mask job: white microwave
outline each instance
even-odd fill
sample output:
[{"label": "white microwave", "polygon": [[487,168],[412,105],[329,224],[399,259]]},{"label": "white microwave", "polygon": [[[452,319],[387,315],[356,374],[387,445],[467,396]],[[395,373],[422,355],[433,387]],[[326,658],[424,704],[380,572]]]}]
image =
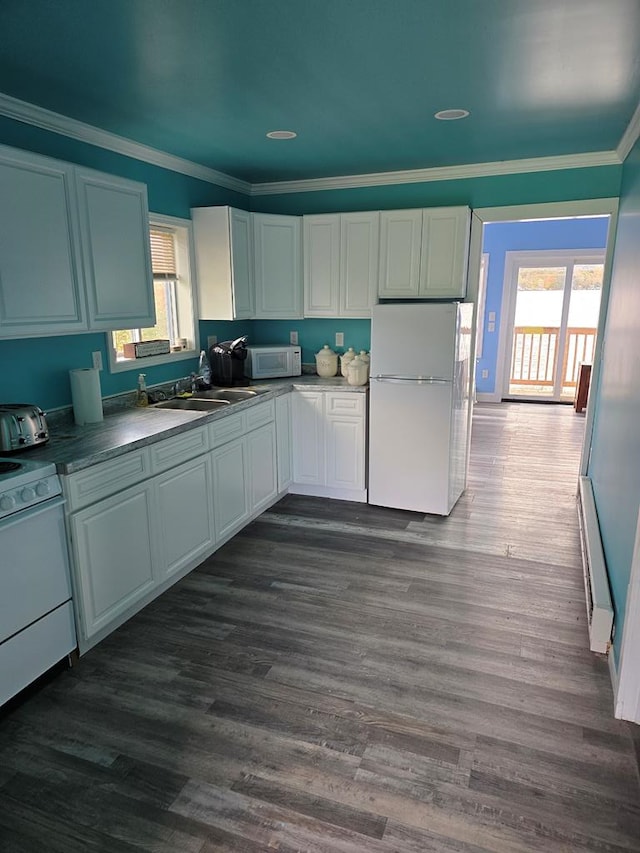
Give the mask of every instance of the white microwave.
[{"label": "white microwave", "polygon": [[302,375],[301,346],[279,345],[248,345],[247,350],[247,358],[245,362],[245,375],[250,378],[257,379],[277,378]]}]

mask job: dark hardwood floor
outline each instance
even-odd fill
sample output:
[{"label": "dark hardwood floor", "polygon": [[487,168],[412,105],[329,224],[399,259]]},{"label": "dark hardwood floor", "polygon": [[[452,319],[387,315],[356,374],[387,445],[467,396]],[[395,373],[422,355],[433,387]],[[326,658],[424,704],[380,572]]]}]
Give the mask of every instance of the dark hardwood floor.
[{"label": "dark hardwood floor", "polygon": [[475,409],[470,486],[448,520],[356,504],[288,496],[195,571],[0,722],[0,849],[3,853],[87,851],[177,853],[224,851],[379,853],[496,853],[640,850],[640,800],[633,739],[627,725],[615,720],[606,660],[588,651],[574,494],[584,420],[567,407],[512,404]]}]

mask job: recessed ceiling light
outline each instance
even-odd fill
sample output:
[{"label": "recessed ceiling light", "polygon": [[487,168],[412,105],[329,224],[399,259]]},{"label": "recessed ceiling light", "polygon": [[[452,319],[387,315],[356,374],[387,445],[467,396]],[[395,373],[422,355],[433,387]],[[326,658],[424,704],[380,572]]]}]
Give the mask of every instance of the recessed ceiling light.
[{"label": "recessed ceiling light", "polygon": [[469,111],[464,109],[445,109],[435,113],[434,116],[437,120],[450,121],[465,118],[469,116]]},{"label": "recessed ceiling light", "polygon": [[267,133],[266,136],[271,139],[292,139],[296,137],[297,133],[292,131],[284,130],[275,130]]}]

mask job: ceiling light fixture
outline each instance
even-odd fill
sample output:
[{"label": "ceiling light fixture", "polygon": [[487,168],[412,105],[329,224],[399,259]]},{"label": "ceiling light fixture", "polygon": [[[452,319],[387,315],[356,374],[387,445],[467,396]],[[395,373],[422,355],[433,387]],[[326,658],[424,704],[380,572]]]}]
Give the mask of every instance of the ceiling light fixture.
[{"label": "ceiling light fixture", "polygon": [[271,139],[292,139],[298,136],[296,132],[285,130],[275,130],[273,131],[267,132],[266,136]]},{"label": "ceiling light fixture", "polygon": [[448,121],[456,120],[468,117],[470,114],[468,110],[462,109],[445,109],[435,113],[434,117],[439,120]]}]

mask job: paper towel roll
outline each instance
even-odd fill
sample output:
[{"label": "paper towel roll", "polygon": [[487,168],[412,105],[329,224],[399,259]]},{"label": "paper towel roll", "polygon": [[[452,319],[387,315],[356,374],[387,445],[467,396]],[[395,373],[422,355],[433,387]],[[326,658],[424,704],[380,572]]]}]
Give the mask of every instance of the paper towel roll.
[{"label": "paper towel roll", "polygon": [[75,423],[81,425],[99,422],[103,420],[103,413],[99,373],[95,367],[69,370],[70,378],[71,392]]}]

